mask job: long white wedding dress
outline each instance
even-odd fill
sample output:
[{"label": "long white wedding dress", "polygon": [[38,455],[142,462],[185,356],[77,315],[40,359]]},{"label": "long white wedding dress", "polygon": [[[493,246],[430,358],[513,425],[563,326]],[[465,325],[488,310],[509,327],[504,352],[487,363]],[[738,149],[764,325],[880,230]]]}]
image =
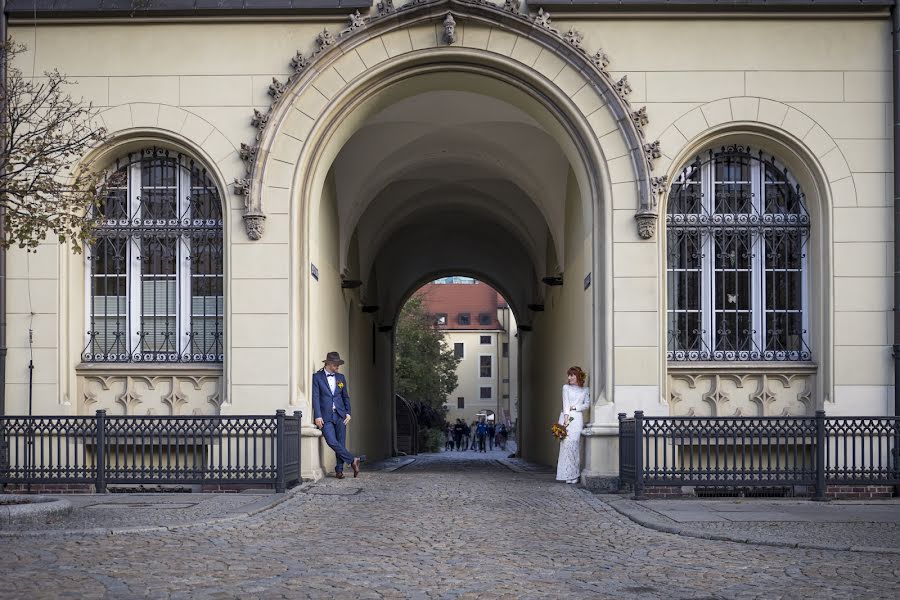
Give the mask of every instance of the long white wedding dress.
[{"label": "long white wedding dress", "polygon": [[[587,410],[590,405],[588,388],[565,384],[562,389],[562,409],[559,419],[559,423],[567,426],[567,437],[561,441],[558,462],[556,480],[575,484],[580,479],[580,438],[584,423],[583,411]],[[570,423],[568,417],[573,417]]]}]

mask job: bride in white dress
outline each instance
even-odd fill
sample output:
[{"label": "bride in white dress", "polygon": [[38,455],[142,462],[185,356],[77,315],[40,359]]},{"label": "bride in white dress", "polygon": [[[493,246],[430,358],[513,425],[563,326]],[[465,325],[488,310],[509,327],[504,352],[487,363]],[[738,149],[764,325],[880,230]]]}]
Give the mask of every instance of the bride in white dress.
[{"label": "bride in white dress", "polygon": [[578,483],[580,476],[580,438],[584,423],[583,411],[587,410],[590,405],[588,388],[584,387],[586,374],[580,367],[574,366],[567,370],[567,377],[568,383],[562,387],[562,409],[559,419],[559,424],[567,426],[567,437],[560,442],[560,447],[556,479],[558,481],[565,481],[570,484]]}]

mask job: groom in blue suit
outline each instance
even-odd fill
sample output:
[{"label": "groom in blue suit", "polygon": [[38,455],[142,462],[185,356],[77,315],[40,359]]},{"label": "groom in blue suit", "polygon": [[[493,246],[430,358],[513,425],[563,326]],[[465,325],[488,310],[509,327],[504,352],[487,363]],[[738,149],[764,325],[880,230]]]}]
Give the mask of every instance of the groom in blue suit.
[{"label": "groom in blue suit", "polygon": [[359,472],[359,457],[354,457],[346,448],[346,425],[351,421],[350,408],[350,400],[345,377],[338,372],[340,365],[345,364],[338,352],[328,352],[322,369],[313,374],[312,387],[312,403],[315,426],[321,429],[326,442],[336,455],[335,478],[344,479],[343,470],[345,464],[350,464],[356,478]]}]

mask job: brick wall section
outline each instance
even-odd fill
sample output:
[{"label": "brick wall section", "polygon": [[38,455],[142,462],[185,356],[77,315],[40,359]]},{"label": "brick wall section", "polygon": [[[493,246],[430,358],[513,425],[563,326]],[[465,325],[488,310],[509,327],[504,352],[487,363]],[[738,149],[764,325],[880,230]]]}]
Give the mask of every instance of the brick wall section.
[{"label": "brick wall section", "polygon": [[650,499],[659,499],[680,498],[684,496],[681,486],[647,486],[644,490],[644,495]]},{"label": "brick wall section", "polygon": [[826,498],[836,500],[856,500],[879,499],[888,499],[893,497],[894,487],[886,485],[870,485],[864,486],[842,485],[828,485],[826,491]]}]

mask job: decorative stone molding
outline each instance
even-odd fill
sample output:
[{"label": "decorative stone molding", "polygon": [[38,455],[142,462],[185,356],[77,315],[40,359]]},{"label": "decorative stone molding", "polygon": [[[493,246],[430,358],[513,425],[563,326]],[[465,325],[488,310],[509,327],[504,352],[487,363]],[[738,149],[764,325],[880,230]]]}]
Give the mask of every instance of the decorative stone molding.
[{"label": "decorative stone molding", "polygon": [[[397,8],[392,0],[380,0],[371,16],[363,16],[357,11],[347,17],[349,25],[336,36],[326,28],[316,35],[313,53],[307,54],[298,49],[290,61],[292,74],[285,83],[274,78],[269,88],[272,104],[265,113],[255,109],[252,124],[257,130],[258,146],[242,147],[241,158],[248,164],[247,177],[236,182],[241,194],[247,197],[245,222],[250,239],[260,239],[264,230],[260,188],[263,175],[257,170],[262,168],[271,147],[271,137],[266,134],[274,110],[285,97],[294,97],[310,77],[314,77],[325,68],[310,69],[312,65],[321,61],[325,66],[353,47],[357,40],[364,41],[388,31],[422,22],[443,23],[443,39],[448,44],[457,44],[456,25],[461,18],[471,18],[476,22],[531,38],[548,48],[557,48],[561,58],[568,62],[606,96],[626,137],[630,142],[637,167],[636,179],[640,194],[639,231],[654,231],[642,226],[656,210],[657,202],[651,190],[650,174],[653,161],[642,147],[643,127],[648,123],[646,107],[632,112],[627,97],[631,90],[626,76],[614,83],[610,78],[608,70],[610,58],[602,48],[589,55],[583,45],[584,35],[573,27],[563,35],[553,27],[550,14],[541,7],[534,16],[522,12],[522,0],[507,0],[501,5],[489,0],[412,0]],[[577,52],[567,52],[560,42]],[[333,53],[333,48],[348,45]]]},{"label": "decorative stone molding", "polygon": [[651,165],[651,170],[653,169],[654,161],[662,156],[660,144],[659,140],[658,140],[651,143],[643,145],[643,148],[647,162]]},{"label": "decorative stone molding", "polygon": [[86,370],[77,372],[79,396],[78,414],[93,414],[96,410],[105,409],[112,415],[214,415],[220,413],[223,381],[221,369],[181,369],[168,371],[162,366],[151,371],[135,368],[130,370],[121,367],[107,370]]},{"label": "decorative stone molding", "polygon": [[447,14],[443,22],[444,32],[444,40],[447,44],[451,45],[456,42],[456,38],[455,29],[456,23],[451,13],[447,13]]},{"label": "decorative stone molding", "polygon": [[693,368],[669,369],[668,380],[670,411],[673,416],[749,416],[753,417],[772,416],[798,416],[813,415],[816,408],[814,396],[815,367],[801,366],[768,370],[764,367],[740,370],[729,364],[732,370],[706,369],[701,364]]}]

